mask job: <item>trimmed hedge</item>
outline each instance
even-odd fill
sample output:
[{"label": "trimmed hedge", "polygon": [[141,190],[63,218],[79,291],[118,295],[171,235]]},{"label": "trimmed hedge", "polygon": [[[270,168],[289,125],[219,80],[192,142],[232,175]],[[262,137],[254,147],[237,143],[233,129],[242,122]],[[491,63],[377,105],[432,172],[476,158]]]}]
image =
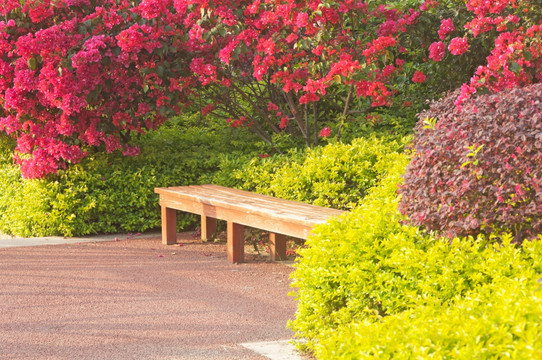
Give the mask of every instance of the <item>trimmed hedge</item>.
[{"label": "trimmed hedge", "polygon": [[[295,320],[289,325],[299,336],[307,340],[307,349],[314,351],[316,346],[327,333],[341,323],[349,323],[352,319],[367,314],[366,307],[372,315],[372,299],[366,297],[364,293],[359,294],[356,289],[365,284],[362,277],[353,282],[348,272],[352,271],[359,275],[365,274],[365,279],[375,277],[378,264],[371,264],[372,257],[380,246],[382,239],[400,229],[399,216],[396,210],[396,185],[409,159],[405,154],[390,154],[378,163],[379,169],[387,169],[388,175],[383,177],[379,186],[373,188],[369,196],[360,206],[348,213],[335,219],[330,219],[326,224],[314,227],[312,235],[306,241],[307,248],[299,250],[300,261],[296,263],[292,286],[298,288],[295,294],[298,301],[298,307]],[[416,231],[412,229],[410,237],[416,236]],[[359,302],[365,300],[365,305]]]},{"label": "trimmed hedge", "polygon": [[383,169],[375,165],[389,154],[401,152],[409,138],[401,138],[394,136],[369,136],[371,137],[354,139],[351,144],[334,143],[319,147],[300,150],[295,148],[282,155],[276,155],[264,158],[256,157],[250,160],[228,159],[222,163],[223,169],[214,177],[213,181],[226,186],[235,187],[281,198],[300,201],[326,207],[345,209],[352,209],[366,196],[368,191],[375,185],[383,174]]},{"label": "trimmed hedge", "polygon": [[513,358],[529,358],[529,354],[542,351],[542,293],[538,280],[542,275],[542,240],[524,243],[521,247],[511,243],[511,236],[504,235],[500,244],[491,238],[457,238],[453,240],[434,238],[415,227],[400,224],[403,219],[397,209],[398,198],[395,192],[409,158],[402,154],[390,154],[376,164],[387,175],[369,194],[358,208],[315,229],[314,235],[307,240],[308,247],[300,251],[300,259],[293,274],[293,287],[298,289],[295,293],[298,303],[296,318],[289,324],[299,337],[306,340],[304,348],[314,353],[318,359],[333,359],[490,358],[508,353]]},{"label": "trimmed hedge", "polygon": [[[98,153],[73,166],[46,179],[36,180],[22,180],[17,166],[12,166],[7,144],[0,160],[0,185],[4,190],[0,197],[0,232],[22,236],[40,236],[53,235],[76,236],[99,233],[126,232],[140,232],[161,226],[157,195],[153,191],[154,187],[206,183],[214,183],[325,206],[347,209],[355,207],[383,174],[377,163],[388,154],[402,151],[407,139],[389,136],[356,139],[350,144],[336,143],[310,149],[289,149],[286,154],[260,158],[267,150],[264,144],[228,129],[202,129],[195,126],[193,118],[184,118],[182,124],[171,122],[156,132],[147,134],[140,139],[141,154],[136,158],[124,157],[117,153],[112,154]],[[190,215],[178,216],[178,227],[182,228],[195,223],[195,217]],[[284,144],[284,149],[293,144]]]},{"label": "trimmed hedge", "polygon": [[[531,279],[507,278],[495,283],[488,284],[451,303],[447,303],[440,306],[424,306],[395,315],[383,318],[379,322],[365,321],[357,321],[340,328],[321,344],[318,356],[323,359],[427,359],[431,358],[450,359],[539,359],[542,346],[542,296],[539,283]],[[540,255],[539,245],[536,254]]]},{"label": "trimmed hedge", "polygon": [[[118,153],[109,154],[99,153],[89,157],[82,162],[45,179],[37,180],[22,180],[18,167],[11,163],[9,144],[4,144],[0,166],[0,232],[20,236],[43,236],[52,235],[75,236],[100,233],[125,232],[139,232],[160,227],[160,214],[157,195],[153,193],[155,187],[196,184],[206,180],[204,175],[218,171],[221,159],[219,154],[228,153],[232,156],[239,154],[256,154],[261,151],[262,144],[244,135],[238,136],[227,130],[216,131],[189,126],[185,127],[173,122],[157,131],[143,136],[138,142],[142,152],[137,158],[125,157]],[[182,228],[194,222],[194,216],[186,215],[178,216],[178,227]],[[192,119],[182,119],[187,122]]]}]

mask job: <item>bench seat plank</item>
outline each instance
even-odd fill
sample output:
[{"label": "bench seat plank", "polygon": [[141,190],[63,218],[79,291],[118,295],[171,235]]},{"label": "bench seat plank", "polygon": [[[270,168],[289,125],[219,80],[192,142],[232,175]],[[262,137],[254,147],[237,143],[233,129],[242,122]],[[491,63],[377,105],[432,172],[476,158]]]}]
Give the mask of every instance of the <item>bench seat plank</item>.
[{"label": "bench seat plank", "polygon": [[197,188],[190,189],[181,189],[181,192],[187,191],[191,192],[188,196],[202,203],[219,206],[226,208],[239,209],[246,211],[260,212],[266,215],[272,216],[275,214],[280,218],[284,217],[284,214],[288,214],[303,222],[314,220],[315,222],[324,221],[331,216],[338,216],[341,212],[337,210],[324,208],[293,201],[285,200],[263,195],[244,192],[246,194],[242,194],[231,192],[229,193],[223,190],[217,192],[215,189]]},{"label": "bench seat plank", "polygon": [[287,200],[265,195],[235,189],[231,189],[215,185],[202,185],[200,189],[207,189],[213,193],[219,194],[222,193],[226,198],[233,199],[237,195],[239,196],[238,200],[245,201],[250,201],[251,198],[257,205],[266,204],[273,208],[282,209],[286,211],[292,211],[293,208],[297,213],[309,215],[321,214],[325,217],[340,215],[343,211],[304,203],[297,201]]},{"label": "bench seat plank", "polygon": [[[258,196],[250,196],[251,193],[246,194],[230,193],[222,191],[216,191],[213,189],[191,187],[187,189],[178,188],[172,190],[178,195],[182,197],[189,197],[202,203],[221,206],[227,208],[231,208],[247,210],[251,210],[251,208],[259,209],[266,214],[272,213],[291,212],[295,215],[305,215],[305,217],[313,217],[323,213],[337,215],[337,210],[323,208],[292,201],[284,200],[258,194],[252,194]],[[325,214],[322,218],[326,218]]]},{"label": "bench seat plank", "polygon": [[[193,186],[168,188],[158,188],[154,191],[162,195],[170,201],[177,201],[184,204],[184,199],[204,205],[219,207],[225,209],[238,210],[250,214],[259,215],[277,220],[282,220],[286,218],[291,222],[307,226],[313,226],[320,223],[324,223],[329,217],[341,215],[344,211],[321,207],[289,200],[280,199],[269,196],[258,194],[240,190],[231,189],[215,185],[209,186]],[[191,208],[202,208],[195,205]]]}]

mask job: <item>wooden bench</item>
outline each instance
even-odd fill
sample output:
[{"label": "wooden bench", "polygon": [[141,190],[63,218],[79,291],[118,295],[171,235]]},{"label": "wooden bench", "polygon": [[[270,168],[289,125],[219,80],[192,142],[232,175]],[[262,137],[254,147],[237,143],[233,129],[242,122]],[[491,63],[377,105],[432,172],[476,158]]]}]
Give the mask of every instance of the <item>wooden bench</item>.
[{"label": "wooden bench", "polygon": [[244,261],[244,225],[270,232],[270,254],[272,260],[286,259],[286,236],[306,239],[314,225],[324,223],[328,218],[342,214],[342,210],[330,209],[294,201],[285,200],[240,190],[232,189],[215,185],[196,185],[190,186],[155,188],[155,192],[160,195],[160,200],[162,223],[162,242],[167,245],[176,243],[176,211],[178,210],[201,215],[201,236],[203,240],[209,239],[216,231],[216,219],[227,220],[227,247],[228,261],[232,263],[240,263]]}]

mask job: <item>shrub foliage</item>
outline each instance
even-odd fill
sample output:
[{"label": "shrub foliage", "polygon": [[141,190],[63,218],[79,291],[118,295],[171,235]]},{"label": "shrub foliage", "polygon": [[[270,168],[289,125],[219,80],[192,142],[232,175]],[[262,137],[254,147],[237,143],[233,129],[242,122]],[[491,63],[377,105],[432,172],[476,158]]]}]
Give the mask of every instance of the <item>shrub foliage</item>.
[{"label": "shrub foliage", "polygon": [[438,358],[443,359],[535,359],[539,357],[542,346],[542,330],[540,324],[542,317],[542,298],[537,281],[507,278],[495,283],[487,284],[448,304],[433,306],[424,306],[395,315],[386,317],[377,322],[359,321],[341,327],[321,343],[318,354],[321,359],[424,359]]},{"label": "shrub foliage", "polygon": [[392,153],[401,152],[408,138],[370,136],[372,137],[355,139],[351,144],[333,143],[325,146],[300,150],[294,149],[285,154],[262,158],[256,157],[242,164],[235,160],[230,160],[235,166],[229,166],[228,160],[223,163],[224,169],[216,175],[214,180],[225,185],[274,196],[281,198],[300,201],[321,206],[344,209],[351,209],[358,205],[372,187],[376,185],[383,175],[381,167],[375,165],[388,155]]},{"label": "shrub foliage", "polygon": [[519,88],[493,95],[480,96],[466,103],[462,111],[457,110],[453,105],[454,94],[432,105],[428,111],[421,114],[413,144],[414,154],[404,176],[404,183],[400,190],[402,195],[400,210],[409,217],[411,223],[428,229],[446,233],[451,236],[462,235],[488,234],[497,231],[510,231],[518,239],[533,237],[542,232],[542,83]]},{"label": "shrub foliage", "polygon": [[[156,187],[174,186],[195,184],[205,181],[205,176],[219,169],[220,159],[219,154],[227,152],[233,156],[237,154],[249,154],[259,151],[259,143],[250,138],[232,136],[231,132],[215,132],[209,129],[205,130],[194,127],[186,129],[172,120],[155,133],[149,133],[137,142],[142,152],[137,158],[125,157],[118,153],[107,154],[101,153],[87,157],[83,161],[44,179],[22,179],[19,167],[12,165],[9,154],[13,144],[5,141],[4,148],[0,153],[0,203],[0,232],[21,236],[42,236],[53,235],[76,236],[99,233],[126,232],[139,232],[160,227],[160,213],[157,196],[152,189]],[[178,226],[182,228],[194,222],[193,216],[178,214]]]},{"label": "shrub foliage", "polygon": [[374,187],[360,206],[351,212],[317,227],[309,239],[293,274],[293,284],[298,302],[296,318],[289,324],[299,337],[306,340],[305,347],[319,359],[334,359],[495,358],[507,353],[510,358],[529,358],[540,352],[542,333],[542,299],[538,280],[542,273],[542,239],[517,245],[513,243],[511,235],[502,235],[502,242],[498,243],[490,236],[447,239],[430,236],[415,227],[401,224],[402,217],[398,211],[396,189],[408,160],[404,154],[390,154],[376,165],[387,170],[379,185]]}]

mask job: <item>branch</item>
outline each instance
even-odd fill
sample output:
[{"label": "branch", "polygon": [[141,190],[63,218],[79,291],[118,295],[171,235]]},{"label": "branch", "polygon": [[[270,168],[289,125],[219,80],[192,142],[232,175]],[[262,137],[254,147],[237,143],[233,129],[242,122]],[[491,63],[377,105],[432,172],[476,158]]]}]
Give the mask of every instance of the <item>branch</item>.
[{"label": "branch", "polygon": [[262,117],[275,133],[279,133],[281,131],[270,121],[269,116],[269,114],[264,111],[262,111],[260,107],[255,104],[249,96],[232,82],[230,86],[234,88],[242,97],[245,100],[250,103],[250,104]]},{"label": "branch", "polygon": [[353,83],[349,86],[349,90],[345,103],[342,115],[341,116],[341,120],[337,133],[337,142],[340,140],[342,127],[343,127],[346,117],[348,113],[349,104],[350,102],[354,87]]},{"label": "branch", "polygon": [[318,137],[318,115],[317,106],[316,102],[313,102],[313,115],[314,133],[314,141],[315,145],[318,145],[319,140]]},{"label": "branch", "polygon": [[298,126],[302,133],[305,140],[307,146],[310,146],[310,143],[308,139],[307,129],[304,126],[302,117],[297,110],[294,101],[290,92],[287,93],[285,92],[283,93],[290,107],[290,109],[298,125]]}]

